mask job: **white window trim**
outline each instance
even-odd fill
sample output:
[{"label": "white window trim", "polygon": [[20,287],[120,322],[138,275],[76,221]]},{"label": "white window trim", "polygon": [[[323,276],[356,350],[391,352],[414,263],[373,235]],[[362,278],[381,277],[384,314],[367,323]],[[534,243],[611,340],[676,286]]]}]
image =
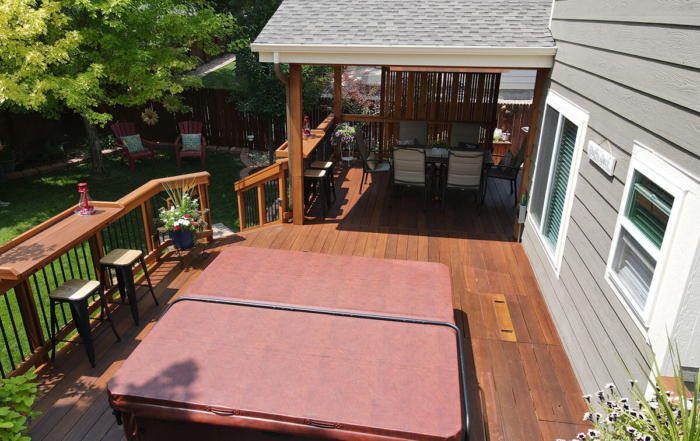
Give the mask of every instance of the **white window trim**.
[{"label": "white window trim", "polygon": [[[554,270],[557,279],[559,278],[564,249],[570,218],[571,208],[573,204],[574,195],[585,138],[589,117],[587,112],[550,89],[547,97],[543,114],[542,129],[544,125],[547,105],[556,110],[559,114],[578,126],[577,137],[567,186],[564,206],[556,249],[552,252],[542,233],[543,222],[538,226],[532,216],[527,216]],[[551,165],[547,179],[547,187],[541,219],[541,222],[546,218],[547,206],[551,184],[551,175],[555,169]],[[535,188],[535,183],[539,176],[537,176],[538,164],[541,158],[540,151],[543,133],[540,128],[540,138],[538,142],[538,148],[531,188]],[[554,146],[558,149],[560,124],[558,124]],[[552,154],[552,165],[556,158],[557,154]],[[528,202],[528,210],[531,198]]]},{"label": "white window trim", "polygon": [[[606,268],[605,279],[619,298],[642,332],[646,335],[650,325],[660,286],[663,281],[671,245],[677,232],[677,228],[686,193],[683,189],[685,177],[681,171],[671,165],[647,148],[635,141],[633,152],[628,171],[624,190],[619,210]],[[645,236],[626,218],[625,214],[635,171],[638,171],[674,197],[674,202],[664,236],[661,248],[657,249],[646,236]],[[621,285],[617,281],[612,266],[623,226],[629,234],[633,236],[656,261],[656,266],[644,310],[640,311]]]}]

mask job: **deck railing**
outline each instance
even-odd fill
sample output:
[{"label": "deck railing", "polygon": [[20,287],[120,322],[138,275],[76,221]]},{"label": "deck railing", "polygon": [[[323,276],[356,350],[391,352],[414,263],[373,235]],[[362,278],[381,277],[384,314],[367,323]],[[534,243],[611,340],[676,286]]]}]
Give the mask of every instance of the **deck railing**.
[{"label": "deck railing", "polygon": [[[76,278],[99,280],[99,260],[114,248],[140,249],[144,252],[146,263],[150,270],[172,243],[169,239],[158,233],[154,220],[159,209],[168,205],[166,188],[193,188],[199,197],[202,210],[209,209],[208,187],[209,183],[209,173],[201,172],[193,174],[153,180],[113,203],[95,203],[125,208],[107,226],[76,246],[67,250],[57,258],[41,263],[41,267],[29,275],[18,280],[0,280],[0,365],[0,374],[3,378],[20,374],[46,362],[51,346],[49,293],[66,280]],[[73,214],[74,206],[27,232],[0,246],[0,256]],[[61,331],[56,335],[58,339],[71,338],[75,330],[69,307],[57,306],[56,314]],[[105,281],[107,298],[109,303],[118,289],[113,283],[117,274],[111,274]],[[89,310],[92,315],[98,314],[99,304],[93,297],[89,304]],[[212,235],[211,227],[198,233],[201,237],[208,238]],[[139,265],[133,269],[136,276],[143,268]],[[211,226],[210,216],[208,212],[205,216],[205,222]],[[141,274],[136,280],[140,284]]]},{"label": "deck railing", "polygon": [[235,183],[234,188],[237,193],[239,212],[240,231],[242,231],[270,224],[283,222],[288,205],[288,159],[279,159],[277,162]]}]

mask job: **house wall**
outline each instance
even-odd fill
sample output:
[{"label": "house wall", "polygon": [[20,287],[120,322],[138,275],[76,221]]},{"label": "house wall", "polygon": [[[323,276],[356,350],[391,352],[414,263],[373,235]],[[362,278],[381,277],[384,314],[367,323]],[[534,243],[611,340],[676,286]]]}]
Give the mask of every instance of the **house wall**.
[{"label": "house wall", "polygon": [[[551,27],[558,49],[542,99],[536,139],[537,146],[547,91],[553,90],[590,114],[576,183],[575,194],[559,278],[555,272],[533,228],[526,222],[522,240],[550,310],[583,390],[591,394],[611,381],[620,386],[627,385],[628,376],[617,356],[641,382],[648,370],[643,361],[648,350],[646,332],[638,326],[604,276],[634,143],[638,141],[697,181],[700,176],[700,30],[700,4],[681,0],[637,0],[633,2],[611,2],[607,0],[558,0],[554,5]],[[682,310],[669,333],[677,340],[685,364],[691,368],[700,365],[698,350],[700,346],[700,264],[695,263],[695,269],[685,289],[671,294],[681,299]],[[585,153],[589,139],[599,143],[607,139],[618,162],[613,177],[609,176],[589,160]]]}]

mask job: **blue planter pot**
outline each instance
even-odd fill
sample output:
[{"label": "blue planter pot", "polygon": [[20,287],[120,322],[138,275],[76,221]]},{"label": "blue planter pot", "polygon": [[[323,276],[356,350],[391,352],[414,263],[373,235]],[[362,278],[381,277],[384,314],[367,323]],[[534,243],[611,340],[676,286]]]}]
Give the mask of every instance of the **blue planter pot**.
[{"label": "blue planter pot", "polygon": [[176,249],[181,250],[188,250],[194,247],[194,243],[196,235],[196,231],[187,230],[169,231],[170,238],[171,238]]}]

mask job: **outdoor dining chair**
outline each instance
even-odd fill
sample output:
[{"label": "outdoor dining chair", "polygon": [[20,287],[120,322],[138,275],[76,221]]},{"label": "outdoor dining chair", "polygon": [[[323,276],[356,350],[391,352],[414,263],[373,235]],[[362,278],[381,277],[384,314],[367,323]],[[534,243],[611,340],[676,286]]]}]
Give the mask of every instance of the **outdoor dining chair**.
[{"label": "outdoor dining chair", "polygon": [[399,124],[399,140],[411,140],[415,138],[417,145],[427,145],[428,126],[427,121],[401,121]]},{"label": "outdoor dining chair", "polygon": [[462,144],[469,145],[475,147],[479,147],[479,136],[481,128],[479,124],[453,123],[451,126],[451,131],[450,140],[453,147],[458,147]]},{"label": "outdoor dining chair", "polygon": [[487,179],[501,179],[510,181],[511,194],[515,194],[515,204],[517,204],[518,192],[515,192],[518,177],[524,158],[526,138],[523,142],[520,149],[516,155],[510,162],[508,159],[508,152],[504,155],[493,155],[494,157],[502,157],[501,162],[497,165],[490,168],[487,174]]},{"label": "outdoor dining chair", "polygon": [[205,139],[202,135],[202,131],[203,123],[195,121],[182,121],[177,123],[180,133],[174,143],[176,154],[176,160],[177,168],[181,168],[181,158],[186,157],[199,157],[203,168],[206,167],[206,148],[207,144]]},{"label": "outdoor dining chair", "polygon": [[363,173],[359,190],[359,195],[361,193],[363,185],[366,184],[366,179],[369,174],[391,172],[391,164],[387,161],[383,161],[379,159],[373,153],[368,153],[367,149],[364,142],[364,136],[359,128],[356,132],[355,137],[358,149],[363,162]]},{"label": "outdoor dining chair", "polygon": [[478,214],[479,214],[483,200],[484,173],[483,169],[484,155],[484,151],[453,151],[449,154],[447,171],[442,188],[443,192],[442,199],[442,212],[444,210],[447,188],[477,191]]},{"label": "outdoor dining chair", "polygon": [[[428,187],[432,180],[432,170],[426,171],[426,157],[424,149],[404,148],[395,148],[393,151],[393,163],[390,187],[393,193],[396,186],[417,187],[424,187],[425,193],[423,211],[426,211],[429,191]],[[394,193],[391,197],[397,197],[398,195]],[[391,201],[389,206],[391,207]]]},{"label": "outdoor dining chair", "polygon": [[114,144],[118,147],[122,149],[122,161],[125,157],[128,162],[130,171],[135,171],[135,160],[140,159],[152,158],[152,162],[155,167],[156,162],[153,142],[147,141],[141,138],[136,132],[134,123],[128,122],[119,122],[111,125],[111,129],[115,137]]}]

